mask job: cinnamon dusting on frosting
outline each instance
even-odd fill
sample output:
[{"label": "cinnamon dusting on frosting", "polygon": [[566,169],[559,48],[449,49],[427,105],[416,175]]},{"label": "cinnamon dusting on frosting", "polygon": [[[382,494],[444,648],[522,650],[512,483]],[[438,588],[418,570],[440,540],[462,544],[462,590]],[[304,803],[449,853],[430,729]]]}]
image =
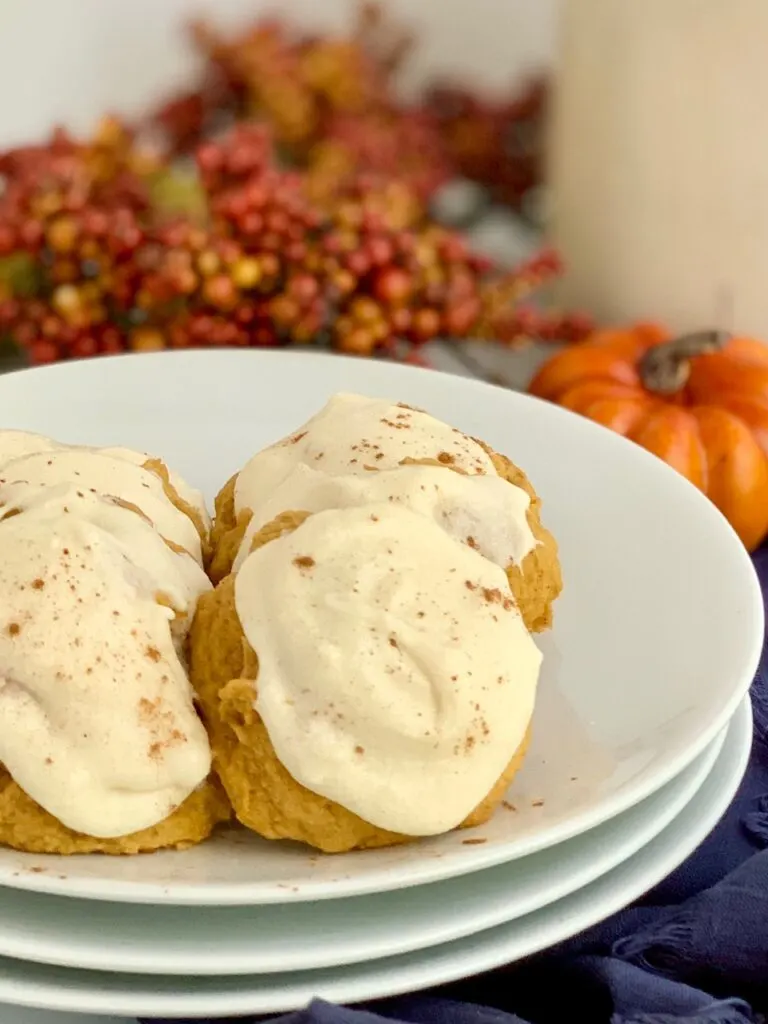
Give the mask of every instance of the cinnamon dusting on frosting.
[{"label": "cinnamon dusting on frosting", "polygon": [[[179,647],[199,595],[211,586],[192,554],[199,556],[199,536],[193,523],[168,498],[158,477],[144,469],[140,453],[132,459],[91,449],[67,447],[34,435],[0,431],[0,465],[4,466],[0,488],[0,587],[10,619],[0,631],[0,762],[29,796],[72,830],[101,838],[125,835],[159,823],[207,777],[211,765],[208,739],[196,714]],[[160,533],[167,530],[176,540],[171,547]],[[155,600],[160,592],[168,604]]]},{"label": "cinnamon dusting on frosting", "polygon": [[[516,610],[503,569],[448,534],[432,519],[390,502],[321,511],[244,557],[235,581],[235,604],[242,628],[259,661],[255,703],[280,761],[298,782],[379,827],[415,836],[441,833],[458,825],[490,791],[522,740],[531,715],[541,657]],[[312,550],[313,572],[286,571]],[[505,729],[491,728],[493,722],[505,722]]]}]

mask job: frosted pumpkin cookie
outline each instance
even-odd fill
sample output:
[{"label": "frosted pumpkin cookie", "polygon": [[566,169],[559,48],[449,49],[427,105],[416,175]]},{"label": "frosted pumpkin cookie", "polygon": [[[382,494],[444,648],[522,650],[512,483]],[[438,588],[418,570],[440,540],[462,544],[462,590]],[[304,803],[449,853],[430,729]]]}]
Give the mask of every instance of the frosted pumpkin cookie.
[{"label": "frosted pumpkin cookie", "polygon": [[25,453],[3,463],[0,476],[0,842],[35,853],[131,853],[196,844],[231,812],[218,783],[210,782],[211,755],[207,735],[195,709],[184,656],[186,636],[198,598],[211,587],[200,564],[201,539],[196,525],[166,494],[160,477],[143,467],[89,450],[60,448]]},{"label": "frosted pumpkin cookie", "polygon": [[556,541],[541,524],[539,499],[522,470],[478,441],[420,411],[381,400],[352,395],[337,395],[312,419],[292,435],[255,455],[217,496],[212,542],[211,577],[216,583],[243,560],[257,531],[282,511],[297,508],[313,512],[350,507],[371,501],[389,501],[429,516],[454,537],[477,549],[505,569],[527,627],[538,632],[551,624],[551,608],[562,587]]},{"label": "frosted pumpkin cookie", "polygon": [[215,767],[240,822],[263,836],[299,840],[327,852],[384,846],[482,823],[492,815],[524,757],[541,658],[517,608],[505,571],[468,545],[454,539],[432,519],[391,501],[325,511],[285,513],[257,533],[238,571],[201,597],[190,634],[190,673],[211,740]]}]

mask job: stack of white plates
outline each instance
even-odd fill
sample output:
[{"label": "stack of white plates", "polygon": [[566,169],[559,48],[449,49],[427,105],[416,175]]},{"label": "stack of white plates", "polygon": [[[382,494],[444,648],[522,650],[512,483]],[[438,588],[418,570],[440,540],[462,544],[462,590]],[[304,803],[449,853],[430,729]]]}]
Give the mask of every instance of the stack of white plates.
[{"label": "stack of white plates", "polygon": [[659,460],[599,427],[548,405],[473,381],[390,365],[292,353],[194,352],[67,364],[0,378],[0,425],[44,432],[72,442],[123,444],[159,453],[211,496],[255,450],[301,424],[333,391],[354,391],[417,404],[507,453],[527,471],[543,498],[545,521],[560,541],[565,585],[552,632],[539,638],[545,656],[531,752],[491,824],[396,849],[329,857],[233,831],[189,851],[123,859],[38,857],[0,850],[0,1002],[72,1012],[167,1017],[273,1013],[301,1006],[314,996],[347,1003],[423,988],[506,964],[569,937],[634,900],[684,860],[713,828],[733,797],[748,761],[752,722],[747,694],[764,636],[762,600],[750,559],[717,510]]}]

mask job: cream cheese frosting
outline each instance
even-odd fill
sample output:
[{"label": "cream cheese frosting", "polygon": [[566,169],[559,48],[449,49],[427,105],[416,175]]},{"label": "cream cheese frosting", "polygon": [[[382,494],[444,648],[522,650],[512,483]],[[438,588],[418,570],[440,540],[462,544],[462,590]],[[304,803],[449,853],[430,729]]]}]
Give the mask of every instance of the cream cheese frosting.
[{"label": "cream cheese frosting", "polygon": [[[130,484],[105,456],[77,450],[73,459],[68,449],[47,449],[56,470],[46,472],[34,453],[12,459],[0,474],[0,548],[0,761],[33,799],[72,830],[99,837],[117,837],[149,827],[166,818],[209,775],[211,759],[208,737],[194,710],[191,688],[176,646],[198,598],[211,585],[194,558],[169,546],[144,515],[120,503],[128,499],[151,519],[153,512],[171,533],[190,539],[187,531],[169,529],[175,522],[159,509],[160,498],[138,467],[126,462]],[[0,434],[0,458],[9,448]],[[97,483],[106,487],[107,495],[93,493]]]},{"label": "cream cheese frosting", "polygon": [[473,547],[483,555],[504,568],[512,564],[520,565],[536,543],[526,516],[531,501],[526,492],[495,475],[469,476],[440,466],[411,464],[368,474],[330,476],[305,463],[298,463],[280,485],[263,500],[256,504],[233,567],[239,569],[250,550],[253,538],[261,528],[285,510],[300,510],[313,513],[335,508],[344,508],[373,503],[388,502],[403,506],[430,518],[454,538]]},{"label": "cream cheese frosting", "polygon": [[0,432],[0,467],[13,459],[45,451],[67,447],[41,434],[3,428]]},{"label": "cream cheese frosting", "polygon": [[[235,485],[235,512],[250,511],[251,517],[235,562],[236,570],[242,563],[258,530],[281,512],[292,509],[314,512],[380,501],[402,504],[435,520],[452,536],[470,544],[501,566],[520,564],[537,543],[526,518],[530,500],[526,492],[499,477],[490,455],[478,442],[428,414],[382,400],[340,393],[295,433],[254,456],[237,477]],[[418,460],[431,460],[432,465],[413,465]]]},{"label": "cream cheese frosting", "polygon": [[[94,452],[124,460],[139,466],[144,466],[147,462],[156,458],[150,453],[131,449],[120,446],[100,447],[64,444],[41,434],[10,429],[0,429],[0,473],[4,465],[14,459],[47,451],[71,450],[85,452]],[[207,530],[210,526],[210,518],[202,493],[191,486],[178,474],[168,467],[168,479],[178,495],[198,513]]]},{"label": "cream cheese frosting", "polygon": [[[64,483],[75,483],[80,490],[116,497],[135,506],[143,512],[164,538],[177,544],[192,554],[200,563],[202,559],[200,534],[192,520],[172,502],[165,492],[162,481],[159,476],[135,462],[119,456],[83,447],[58,446],[53,448],[38,449],[0,463],[0,485],[22,482],[32,485],[55,486]],[[7,442],[0,434],[0,458]]]},{"label": "cream cheese frosting", "polygon": [[256,454],[239,473],[235,487],[235,511],[255,508],[286,479],[297,464],[304,463],[328,475],[355,475],[397,467],[405,459],[434,459],[467,474],[497,475],[492,459],[478,442],[424,412],[383,400],[352,394],[337,394],[314,416],[294,433]]},{"label": "cream cheese frosting", "polygon": [[467,545],[456,541],[432,518],[388,501],[316,513],[295,530],[248,554],[235,580],[236,608],[245,636],[260,658],[255,703],[280,761],[298,782],[382,828],[414,836],[438,834],[455,827],[488,795],[522,741],[532,714],[541,656],[517,611],[504,570]]},{"label": "cream cheese frosting", "polygon": [[[172,469],[168,468],[168,480],[181,499],[192,507],[199,515],[206,529],[210,528],[211,520],[202,493],[189,485],[187,481]],[[105,447],[96,449],[103,454],[125,459],[138,465],[144,465],[149,461],[156,458],[153,454],[121,447]]]}]

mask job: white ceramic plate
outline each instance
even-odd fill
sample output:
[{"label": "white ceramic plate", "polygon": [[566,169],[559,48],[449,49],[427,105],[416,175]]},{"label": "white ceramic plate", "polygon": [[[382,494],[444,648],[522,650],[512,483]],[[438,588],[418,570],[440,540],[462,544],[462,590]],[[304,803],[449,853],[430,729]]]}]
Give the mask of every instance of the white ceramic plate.
[{"label": "white ceramic plate", "polygon": [[450,942],[531,913],[587,885],[628,858],[658,835],[690,802],[713,768],[725,739],[725,730],[683,773],[645,801],[586,834],[516,862],[447,881],[375,896],[257,908],[154,907],[86,901],[0,888],[0,956],[77,968],[149,974],[210,975],[257,974],[305,970],[363,962]]},{"label": "white ceramic plate", "polygon": [[461,833],[394,850],[321,858],[306,850],[242,837],[221,839],[184,853],[125,859],[92,857],[63,860],[0,852],[0,884],[69,895],[146,902],[234,904],[298,901],[368,893],[433,881],[506,862],[563,841],[600,824],[659,789],[701,753],[728,721],[752,679],[762,645],[763,607],[753,567],[739,541],[716,509],[680,476],[640,448],[589,421],[545,403],[475,381],[388,364],[295,352],[202,351],[85,361],[8,375],[0,379],[3,425],[42,431],[75,442],[125,444],[156,451],[210,496],[255,450],[296,427],[339,389],[409,401],[493,444],[524,467],[543,497],[545,519],[560,541],[566,589],[557,606],[555,629],[541,640],[545,661],[534,726],[534,746],[509,796],[517,811],[503,811],[473,836]]},{"label": "white ceramic plate", "polygon": [[192,1017],[278,1013],[302,1007],[314,996],[340,1003],[352,1003],[414,991],[476,974],[517,960],[559,942],[600,921],[647,891],[678,866],[702,841],[726,810],[739,784],[748,761],[751,744],[751,710],[746,700],[733,720],[717,763],[698,793],[673,822],[646,847],[612,871],[576,893],[524,918],[461,940],[414,953],[333,969],[260,976],[177,978],[81,971],[0,958],[0,1001],[49,1009],[148,1017]]}]

